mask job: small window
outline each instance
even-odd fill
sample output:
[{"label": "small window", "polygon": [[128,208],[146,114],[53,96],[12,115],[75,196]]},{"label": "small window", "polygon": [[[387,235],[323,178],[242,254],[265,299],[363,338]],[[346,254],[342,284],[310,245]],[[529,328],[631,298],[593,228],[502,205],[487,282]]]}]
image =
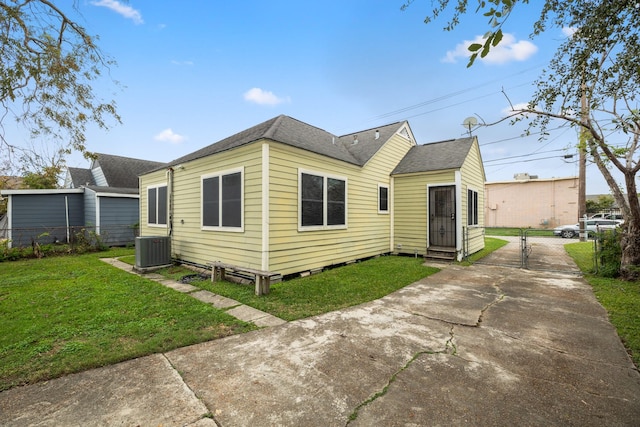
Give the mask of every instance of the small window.
[{"label": "small window", "polygon": [[478,225],[479,220],[478,213],[478,193],[468,188],[467,206],[468,210],[467,219],[467,225]]},{"label": "small window", "polygon": [[159,185],[157,186],[148,187],[147,192],[147,199],[148,203],[147,210],[147,224],[153,226],[167,226],[167,185]]},{"label": "small window", "polygon": [[299,223],[301,228],[319,229],[330,228],[342,228],[346,226],[347,204],[347,190],[346,179],[305,172],[299,172],[299,198],[300,214]]},{"label": "small window", "polygon": [[378,213],[389,213],[389,187],[385,185],[379,184],[378,187]]},{"label": "small window", "polygon": [[206,229],[234,229],[241,230],[243,226],[243,170],[234,170],[208,175],[202,177],[202,227]]}]

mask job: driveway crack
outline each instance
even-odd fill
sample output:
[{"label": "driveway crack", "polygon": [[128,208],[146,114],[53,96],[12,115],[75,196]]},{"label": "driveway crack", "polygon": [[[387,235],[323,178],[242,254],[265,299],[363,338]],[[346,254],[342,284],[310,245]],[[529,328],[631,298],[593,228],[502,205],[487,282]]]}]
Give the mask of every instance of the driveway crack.
[{"label": "driveway crack", "polygon": [[446,354],[456,356],[457,348],[454,342],[454,326],[452,326],[449,332],[449,338],[445,341],[444,348],[439,351],[420,351],[416,353],[399,369],[393,373],[383,388],[358,405],[356,407],[350,415],[344,427],[351,425],[349,424],[356,420],[361,409],[367,406],[387,393],[390,387],[401,373],[410,367],[420,356],[427,355],[431,355]]}]

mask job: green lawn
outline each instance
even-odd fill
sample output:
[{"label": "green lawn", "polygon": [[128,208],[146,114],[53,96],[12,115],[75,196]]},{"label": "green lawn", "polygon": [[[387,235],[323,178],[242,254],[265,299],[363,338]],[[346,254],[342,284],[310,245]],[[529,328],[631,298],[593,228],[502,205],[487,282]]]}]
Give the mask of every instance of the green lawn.
[{"label": "green lawn", "polygon": [[119,249],[95,254],[0,262],[0,316],[3,325],[0,337],[0,391],[16,385],[35,382],[79,371],[255,329],[253,325],[239,321],[227,314],[191,297],[113,267],[98,258],[131,254],[132,250]]},{"label": "green lawn", "polygon": [[537,229],[525,228],[501,227],[485,227],[485,234],[488,236],[520,236],[523,231],[529,236],[540,236],[553,237],[553,229]]},{"label": "green lawn", "polygon": [[[0,263],[0,318],[4,319],[0,336],[0,391],[17,385],[36,382],[75,372],[255,329],[255,325],[242,322],[207,304],[157,283],[121,270],[99,260],[103,257],[119,257],[133,263],[133,249],[118,249],[94,254],[36,259]],[[273,284],[269,296],[255,297],[254,286],[204,280],[191,283],[288,320],[298,319],[377,299],[439,270],[422,266],[423,259],[389,256],[370,260],[326,271],[320,274]],[[182,267],[173,267],[161,272],[176,279],[193,272]]]},{"label": "green lawn", "polygon": [[[269,295],[255,296],[255,285],[244,285],[223,281],[200,280],[190,283],[217,294],[228,297],[286,320],[290,321],[332,311],[377,299],[434,273],[440,270],[432,267],[425,267],[422,257],[383,256],[325,271],[321,273],[272,284]],[[173,267],[158,272],[174,279],[193,272],[181,267]]]},{"label": "green lawn", "polygon": [[566,249],[578,266],[585,274],[585,278],[592,287],[598,300],[608,312],[611,323],[616,327],[618,334],[631,356],[636,366],[640,366],[640,282],[629,282],[608,278],[598,277],[590,274],[593,267],[593,242],[579,242],[565,245]]}]

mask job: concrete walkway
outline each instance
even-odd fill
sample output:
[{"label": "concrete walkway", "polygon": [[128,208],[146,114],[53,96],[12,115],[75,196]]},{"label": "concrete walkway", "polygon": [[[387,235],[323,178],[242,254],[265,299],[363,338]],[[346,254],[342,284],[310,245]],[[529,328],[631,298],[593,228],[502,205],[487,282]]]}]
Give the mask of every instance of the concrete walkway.
[{"label": "concrete walkway", "polygon": [[182,293],[187,294],[203,302],[210,304],[215,307],[240,320],[253,323],[260,327],[276,326],[287,322],[286,321],[272,315],[243,304],[232,299],[221,296],[194,286],[169,279],[159,274],[153,273],[147,273],[141,274],[134,270],[133,266],[123,262],[115,258],[103,258],[102,261],[106,262],[116,267],[131,273],[139,275]]},{"label": "concrete walkway", "polygon": [[47,425],[198,426],[634,426],[640,424],[640,377],[588,283],[576,275],[482,265],[468,267],[448,266],[440,272],[375,301],[331,313],[195,345],[0,393],[0,426]]}]

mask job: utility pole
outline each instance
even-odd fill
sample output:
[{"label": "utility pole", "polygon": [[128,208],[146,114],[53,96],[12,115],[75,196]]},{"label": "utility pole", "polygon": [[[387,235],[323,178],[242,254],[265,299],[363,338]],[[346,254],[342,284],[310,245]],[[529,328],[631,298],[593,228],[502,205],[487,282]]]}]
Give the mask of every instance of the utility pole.
[{"label": "utility pole", "polygon": [[[586,224],[584,220],[586,216],[586,139],[587,137],[585,129],[581,126],[579,134],[579,142],[578,146],[579,150],[578,202],[578,221],[580,225],[580,241],[587,241]],[[581,123],[586,124],[588,120],[588,108],[584,80],[582,84],[581,105]]]}]

